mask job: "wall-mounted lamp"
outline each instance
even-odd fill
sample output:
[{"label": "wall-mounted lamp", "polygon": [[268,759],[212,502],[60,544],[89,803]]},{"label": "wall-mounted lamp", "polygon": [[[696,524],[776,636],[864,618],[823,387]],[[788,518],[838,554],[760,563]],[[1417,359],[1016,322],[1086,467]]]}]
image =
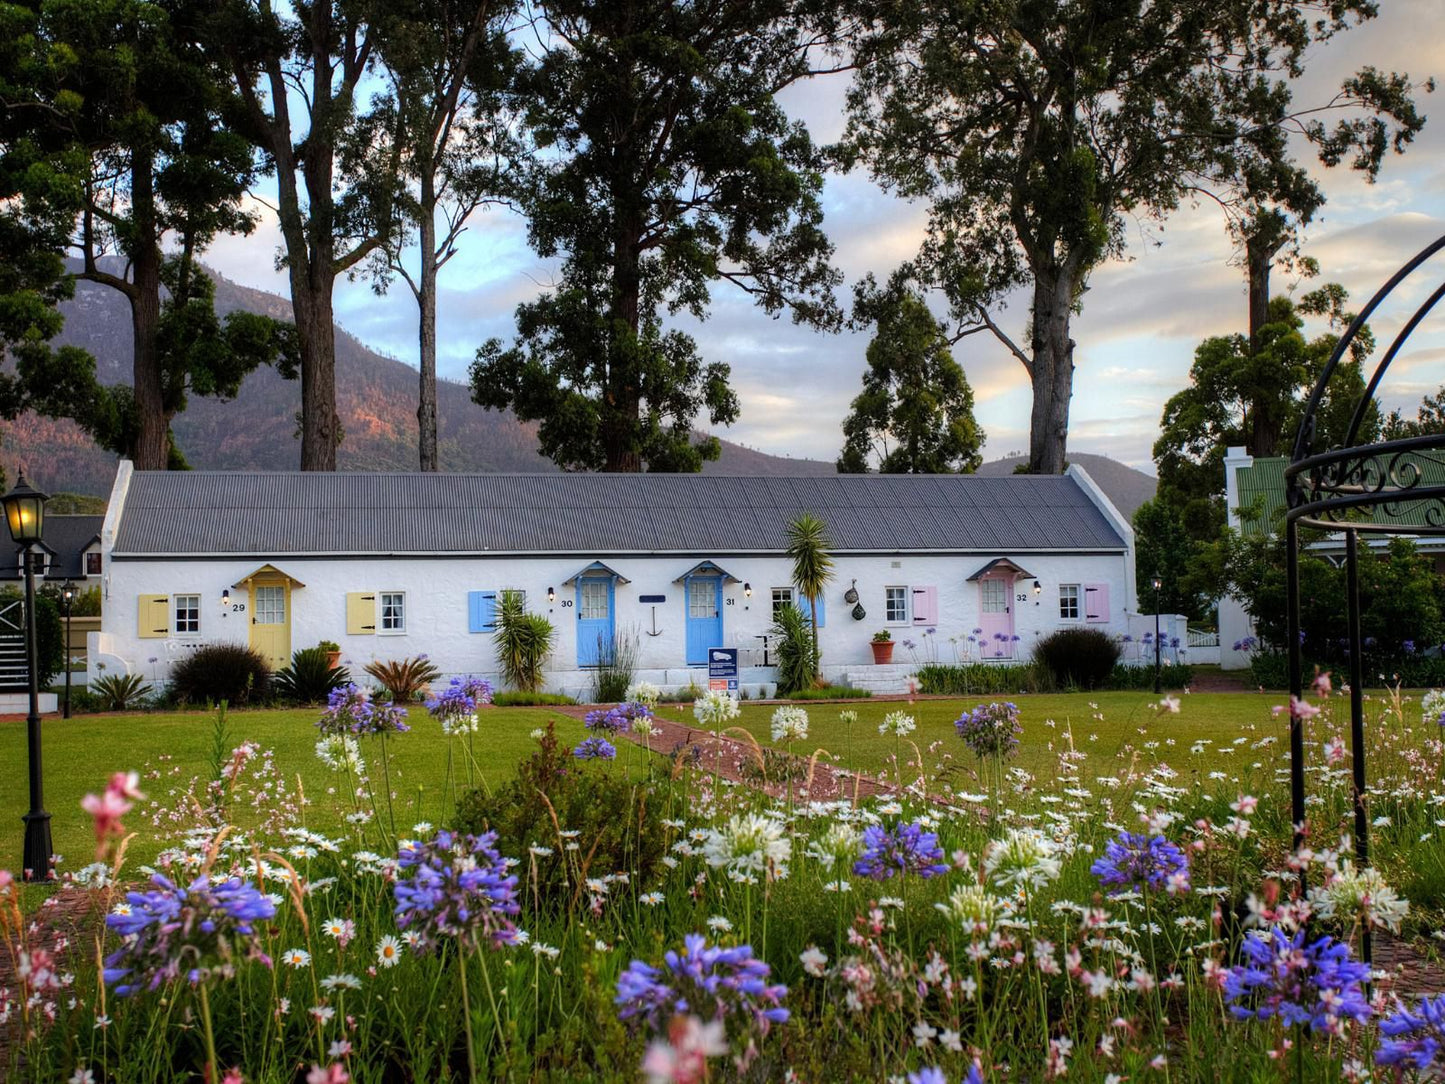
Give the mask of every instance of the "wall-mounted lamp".
[{"label": "wall-mounted lamp", "polygon": [[556,593],[554,587],[549,586],[547,590],[547,597],[549,604],[554,603],[556,599]]},{"label": "wall-mounted lamp", "polygon": [[752,592],[751,584],[745,581],[744,586],[744,591],[745,597],[751,598]]},{"label": "wall-mounted lamp", "polygon": [[1032,586],[1033,593],[1037,596],[1041,594],[1042,588],[1040,581],[1035,579]]},{"label": "wall-mounted lamp", "polygon": [[223,589],[220,602],[223,611],[228,611],[231,604],[230,589]]}]

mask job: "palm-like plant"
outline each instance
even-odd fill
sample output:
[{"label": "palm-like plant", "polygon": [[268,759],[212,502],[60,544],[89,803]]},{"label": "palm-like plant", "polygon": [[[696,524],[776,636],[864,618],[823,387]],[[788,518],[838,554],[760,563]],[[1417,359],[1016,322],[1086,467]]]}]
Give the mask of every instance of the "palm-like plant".
[{"label": "palm-like plant", "polygon": [[498,600],[495,641],[503,677],[514,689],[535,693],[542,685],[544,664],[555,639],[555,631],[550,621],[541,615],[526,613],[521,592],[503,591]]},{"label": "palm-like plant", "polygon": [[817,602],[834,575],[835,562],[828,552],[832,545],[825,522],[811,512],[805,512],[792,521],[788,528],[788,543],[786,553],[793,562],[793,581],[802,595],[808,599],[811,613],[814,677],[818,676],[821,660],[818,648]]}]

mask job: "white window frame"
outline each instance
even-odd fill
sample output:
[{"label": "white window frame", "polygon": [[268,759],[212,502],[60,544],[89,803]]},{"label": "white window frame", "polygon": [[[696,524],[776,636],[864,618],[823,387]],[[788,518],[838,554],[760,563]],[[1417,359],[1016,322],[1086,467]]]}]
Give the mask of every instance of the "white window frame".
[{"label": "white window frame", "polygon": [[[887,585],[884,589],[884,596],[885,600],[884,609],[885,625],[911,625],[911,587],[904,585]],[[899,592],[898,597],[901,601],[902,616],[894,617],[893,592]]]},{"label": "white window frame", "polygon": [[[101,551],[97,550],[93,550],[83,554],[84,568],[84,573],[87,577],[94,576],[98,576],[103,574],[103,556]],[[95,570],[91,571],[92,559],[95,566]]]},{"label": "white window frame", "polygon": [[[197,637],[201,635],[201,594],[197,592],[181,592],[171,596],[171,626],[173,638]],[[193,621],[195,628],[182,628],[181,603],[183,599],[194,600],[194,606],[186,607],[187,612],[194,615],[186,620]]]},{"label": "white window frame", "polygon": [[[1081,584],[1068,584],[1060,583],[1059,588],[1059,621],[1082,621],[1084,610],[1084,592]],[[1065,614],[1065,605],[1072,601],[1073,615]],[[1065,590],[1073,590],[1072,599],[1066,598]]]},{"label": "white window frame", "polygon": [[792,586],[785,587],[774,587],[770,589],[771,607],[771,619],[776,620],[781,609],[797,603],[796,593]]},{"label": "white window frame", "polygon": [[[580,582],[578,590],[577,612],[579,620],[595,620],[600,621],[613,619],[612,609],[613,603],[611,584],[607,577],[584,577]],[[589,607],[589,602],[600,601],[602,608],[601,614]]]},{"label": "white window frame", "polygon": [[[406,592],[402,590],[377,591],[377,627],[375,631],[379,635],[405,635],[407,631],[407,613]],[[386,613],[387,605],[386,599],[391,596],[400,598],[400,624],[395,626],[387,626],[388,617]]]}]

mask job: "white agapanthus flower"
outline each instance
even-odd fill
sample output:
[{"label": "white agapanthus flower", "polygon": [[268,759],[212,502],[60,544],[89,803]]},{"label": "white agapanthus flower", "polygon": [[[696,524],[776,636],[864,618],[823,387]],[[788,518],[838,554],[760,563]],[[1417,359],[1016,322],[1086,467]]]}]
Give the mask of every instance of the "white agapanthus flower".
[{"label": "white agapanthus flower", "polygon": [[782,742],[805,741],[808,736],[809,722],[806,710],[797,706],[781,706],[774,712],[771,722],[771,734],[774,742]]},{"label": "white agapanthus flower", "polygon": [[717,690],[710,690],[694,702],[693,713],[699,724],[713,730],[720,730],[723,724],[740,716],[740,707],[737,699],[725,691]]},{"label": "white agapanthus flower", "polygon": [[825,870],[832,871],[835,865],[841,865],[844,872],[849,871],[861,852],[861,832],[851,825],[843,822],[833,822],[822,835],[811,840],[806,849],[807,856],[818,862]]},{"label": "white agapanthus flower", "polygon": [[1432,689],[1421,697],[1420,706],[1423,721],[1427,724],[1436,724],[1440,721],[1441,715],[1445,713],[1445,691]]},{"label": "white agapanthus flower", "polygon": [[760,814],[748,813],[734,816],[723,827],[709,830],[703,845],[703,856],[710,866],[727,869],[732,874],[766,873],[771,868],[775,877],[786,876],[792,846],[782,823]]},{"label": "white agapanthus flower", "polygon": [[1061,866],[1057,853],[1057,846],[1051,838],[1034,828],[1015,828],[1003,837],[990,843],[984,854],[984,868],[987,876],[1002,885],[1010,887],[1041,887],[1058,878]]},{"label": "white agapanthus flower", "polygon": [[317,757],[329,768],[334,771],[348,770],[357,775],[364,773],[365,765],[356,739],[349,735],[328,735],[317,742],[315,748]]},{"label": "white agapanthus flower", "polygon": [[655,708],[661,698],[662,690],[655,684],[644,681],[638,681],[629,685],[624,693],[624,701],[643,704],[650,708]]},{"label": "white agapanthus flower", "polygon": [[905,737],[916,729],[917,724],[913,716],[901,711],[896,711],[887,714],[879,726],[879,733],[884,735],[891,734],[897,737]]},{"label": "white agapanthus flower", "polygon": [[1348,925],[1358,923],[1365,928],[1382,927],[1397,933],[1409,909],[1409,903],[1386,883],[1382,875],[1374,868],[1356,869],[1349,860],[1342,860],[1338,871],[1325,884],[1310,890],[1309,896],[1315,915],[1321,918],[1338,920]]},{"label": "white agapanthus flower", "polygon": [[975,939],[986,938],[1007,913],[1006,902],[992,893],[985,887],[974,884],[966,884],[952,891],[946,903],[938,903],[934,906],[959,926],[964,933]]}]

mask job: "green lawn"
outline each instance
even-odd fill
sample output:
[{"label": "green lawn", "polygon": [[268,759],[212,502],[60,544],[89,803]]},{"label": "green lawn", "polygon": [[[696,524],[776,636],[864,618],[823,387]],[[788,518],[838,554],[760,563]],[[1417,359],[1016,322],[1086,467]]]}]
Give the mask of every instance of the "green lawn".
[{"label": "green lawn", "polygon": [[[45,800],[52,817],[53,844],[68,869],[91,862],[94,843],[89,818],[78,805],[85,792],[100,792],[112,771],[134,770],[142,773],[142,790],[165,806],[176,808],[192,778],[210,779],[215,712],[196,711],[45,718],[43,725]],[[331,773],[315,756],[317,708],[230,712],[228,749],[250,740],[274,752],[275,775],[293,789],[298,773],[304,790],[311,795],[345,784],[345,776]],[[421,707],[410,710],[411,731],[389,739],[389,753],[398,827],[404,830],[419,819],[437,820],[442,812],[448,740]],[[489,783],[509,778],[516,762],[532,748],[531,730],[556,720],[559,734],[572,740],[583,731],[580,723],[545,708],[496,708],[482,714],[482,730],[475,737],[476,761]],[[20,817],[28,807],[26,724],[20,721],[0,723],[0,852],[0,867],[19,872],[23,839]],[[149,860],[158,851],[149,822],[133,811],[126,826],[141,835],[133,842],[129,862]],[[362,750],[375,777],[377,797],[383,804],[379,750],[376,739],[363,739]],[[329,811],[335,803],[315,802],[316,817],[335,820]],[[324,831],[336,826],[319,819],[310,825]],[[456,778],[465,781],[465,767],[456,765]]]},{"label": "green lawn", "polygon": [[[914,716],[919,728],[911,735],[930,769],[947,753],[968,767],[975,760],[957,737],[953,724],[962,712],[991,699],[1010,699],[1020,707],[1023,732],[1019,756],[1011,762],[1043,778],[1053,769],[1071,731],[1076,749],[1088,752],[1093,770],[1105,775],[1110,761],[1127,760],[1138,750],[1183,767],[1195,742],[1207,738],[1210,750],[1245,736],[1250,744],[1270,734],[1285,740],[1288,718],[1271,715],[1271,708],[1287,701],[1287,694],[1224,693],[1179,695],[1180,713],[1161,713],[1156,706],[1161,699],[1149,692],[1131,691],[936,700],[859,702],[844,704],[804,704],[810,719],[809,739],[792,750],[807,756],[820,747],[846,765],[874,773],[884,768],[898,747],[893,737],[880,735],[878,727],[886,713],[902,710]],[[762,745],[771,745],[770,722],[775,706],[744,702],[740,722]],[[663,705],[662,716],[695,726],[690,705]],[[849,728],[838,720],[844,709],[857,711],[858,721]],[[902,751],[906,760],[914,757],[905,741]]]}]

